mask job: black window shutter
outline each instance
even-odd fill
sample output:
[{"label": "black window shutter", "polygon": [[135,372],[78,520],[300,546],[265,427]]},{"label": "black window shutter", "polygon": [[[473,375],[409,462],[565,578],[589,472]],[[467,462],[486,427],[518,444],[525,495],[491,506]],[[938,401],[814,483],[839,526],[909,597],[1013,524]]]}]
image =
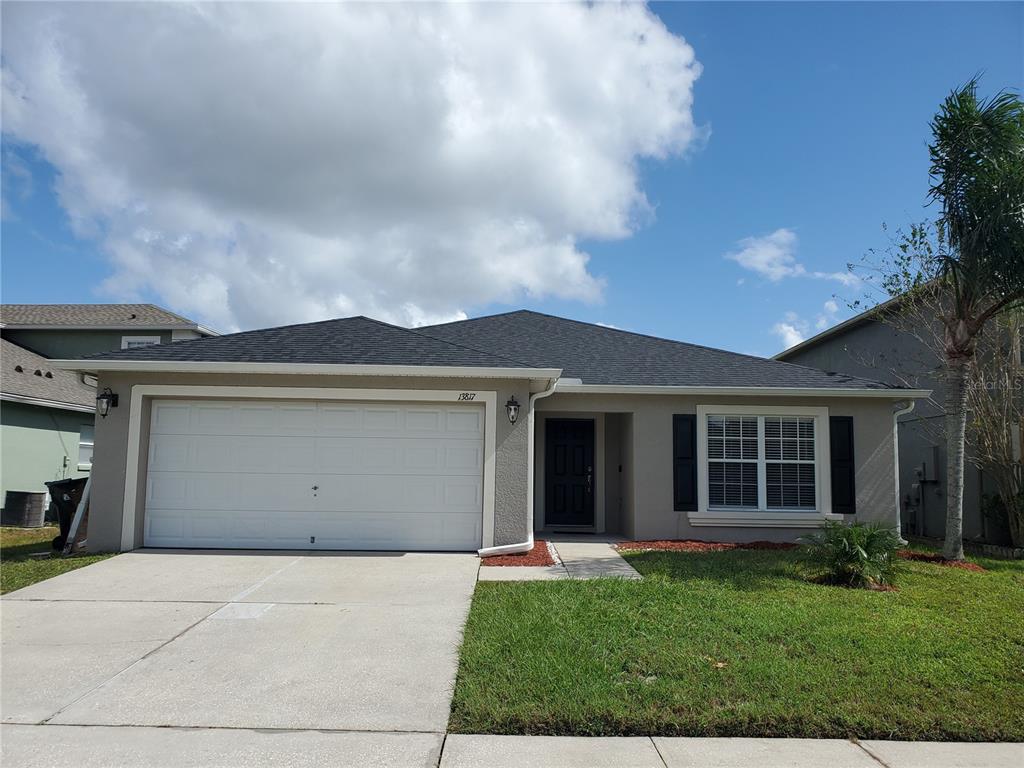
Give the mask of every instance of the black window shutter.
[{"label": "black window shutter", "polygon": [[697,457],[696,434],[696,416],[692,414],[673,415],[673,459],[674,505],[675,511],[697,511]]},{"label": "black window shutter", "polygon": [[853,418],[848,416],[831,416],[830,423],[832,513],[850,515],[855,514],[855,474],[854,451]]}]

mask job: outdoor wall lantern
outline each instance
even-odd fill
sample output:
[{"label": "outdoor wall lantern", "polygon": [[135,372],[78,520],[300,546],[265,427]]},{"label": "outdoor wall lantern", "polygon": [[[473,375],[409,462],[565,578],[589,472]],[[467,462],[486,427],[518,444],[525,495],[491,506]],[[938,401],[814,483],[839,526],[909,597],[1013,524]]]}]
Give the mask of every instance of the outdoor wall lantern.
[{"label": "outdoor wall lantern", "polygon": [[510,424],[515,424],[517,420],[520,406],[519,404],[513,395],[505,404],[507,414]]},{"label": "outdoor wall lantern", "polygon": [[109,412],[110,408],[114,408],[118,407],[118,396],[115,392],[114,394],[108,386],[96,397],[97,407],[97,411],[101,417],[105,418]]}]

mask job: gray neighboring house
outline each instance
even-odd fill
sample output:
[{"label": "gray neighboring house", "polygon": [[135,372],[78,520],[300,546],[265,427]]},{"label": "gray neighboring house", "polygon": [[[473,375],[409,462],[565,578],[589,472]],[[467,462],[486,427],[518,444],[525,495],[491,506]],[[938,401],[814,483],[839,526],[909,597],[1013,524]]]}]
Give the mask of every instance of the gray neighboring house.
[{"label": "gray neighboring house", "polygon": [[[909,332],[898,329],[884,320],[884,312],[896,302],[891,300],[816,335],[776,355],[774,359],[853,376],[866,376],[893,384],[910,382],[933,391],[931,398],[918,400],[914,411],[899,416],[899,436],[901,515],[904,533],[939,538],[945,535],[946,497],[946,452],[942,430],[945,383],[934,355],[924,343]],[[983,496],[997,494],[995,483],[972,462],[968,461],[965,470],[963,534],[966,540],[1005,545],[1011,544],[1006,523],[984,515]]]},{"label": "gray neighboring house", "polygon": [[119,402],[98,423],[88,542],[95,550],[129,550],[139,547],[515,551],[530,547],[535,530],[613,533],[639,539],[791,540],[828,520],[874,520],[897,526],[895,413],[928,392],[525,311],[409,330],[363,317],[266,329],[60,361],[59,367],[96,376]]},{"label": "gray neighboring house", "polygon": [[54,367],[50,358],[63,358],[204,337],[215,333],[177,314],[150,304],[0,304],[0,490],[0,500],[6,500],[7,491],[45,493],[45,482],[88,475],[91,467],[96,393],[94,382],[86,383],[80,374]]}]

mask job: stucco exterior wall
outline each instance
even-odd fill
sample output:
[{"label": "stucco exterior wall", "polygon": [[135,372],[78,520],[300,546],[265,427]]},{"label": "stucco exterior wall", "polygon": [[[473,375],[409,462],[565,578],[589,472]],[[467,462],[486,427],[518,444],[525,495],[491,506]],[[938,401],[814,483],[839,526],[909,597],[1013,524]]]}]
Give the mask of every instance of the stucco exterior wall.
[{"label": "stucco exterior wall", "polygon": [[[527,419],[524,409],[515,425],[510,425],[505,415],[504,404],[513,394],[522,405],[529,401],[529,380],[453,379],[410,377],[361,377],[265,375],[147,374],[114,373],[100,376],[99,388],[109,387],[120,396],[119,407],[110,411],[108,417],[97,419],[89,529],[89,548],[94,551],[120,550],[129,430],[129,408],[132,386],[141,384],[212,386],[241,386],[382,389],[410,389],[496,392],[497,406],[495,454],[494,544],[499,545],[521,542],[527,535]],[[143,400],[142,439],[138,466],[127,468],[139,478],[135,517],[136,523],[135,546],[141,546],[144,516],[146,464],[150,417],[148,400]]]},{"label": "stucco exterior wall", "polygon": [[629,414],[628,428],[622,430],[623,488],[630,498],[623,506],[622,533],[636,539],[689,538],[722,541],[776,540],[789,541],[808,532],[806,528],[787,528],[691,526],[686,512],[676,512],[673,507],[672,415],[695,413],[698,405],[751,406],[751,413],[766,405],[828,407],[830,416],[853,416],[856,477],[856,520],[896,523],[895,457],[892,401],[883,399],[707,397],[646,395],[599,395],[562,393],[537,401],[538,412],[573,413],[613,412]]},{"label": "stucco exterior wall", "polygon": [[172,339],[172,331],[130,330],[60,330],[4,329],[3,336],[12,342],[30,349],[46,357],[57,359],[72,359],[101,352],[120,350],[123,336],[152,336],[160,338],[160,343],[169,343]]},{"label": "stucco exterior wall", "polygon": [[93,414],[62,410],[6,401],[0,405],[0,505],[8,491],[46,492],[45,482],[89,475],[87,471],[78,471],[78,455],[80,428],[93,422]]}]

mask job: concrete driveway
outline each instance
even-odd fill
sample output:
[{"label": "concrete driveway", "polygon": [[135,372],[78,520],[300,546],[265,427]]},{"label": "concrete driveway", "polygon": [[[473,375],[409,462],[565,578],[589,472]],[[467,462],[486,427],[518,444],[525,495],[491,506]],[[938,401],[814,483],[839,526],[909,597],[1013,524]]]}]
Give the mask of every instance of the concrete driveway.
[{"label": "concrete driveway", "polygon": [[[172,749],[176,764],[225,765],[252,763],[247,754],[279,754],[280,763],[437,765],[457,667],[458,647],[477,575],[477,557],[461,554],[181,552],[145,550],[126,554],[12,593],[2,600],[2,670],[0,674],[0,711],[4,724],[4,765],[61,765],[65,754],[69,765],[157,763]],[[82,762],[91,739],[111,746],[99,763]],[[189,731],[123,730],[111,740],[109,726],[178,727]],[[306,740],[296,739],[294,731],[321,731]]]}]

